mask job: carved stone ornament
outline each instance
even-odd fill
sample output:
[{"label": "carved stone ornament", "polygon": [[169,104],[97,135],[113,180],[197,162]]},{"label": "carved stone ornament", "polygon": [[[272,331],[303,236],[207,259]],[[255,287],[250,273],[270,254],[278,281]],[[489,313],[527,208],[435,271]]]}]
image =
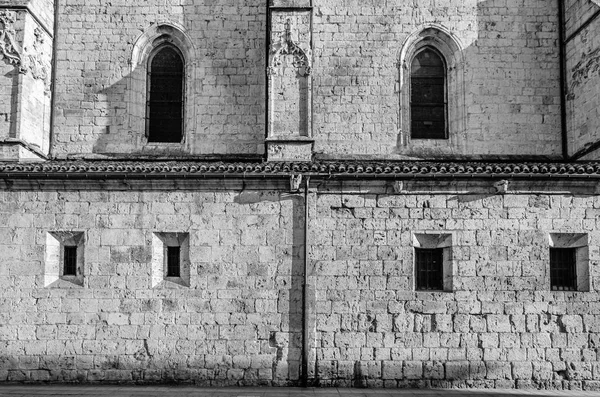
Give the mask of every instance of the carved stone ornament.
[{"label": "carved stone ornament", "polygon": [[302,180],[302,175],[295,175],[295,174],[290,176],[290,191],[293,192],[297,192],[299,191]]},{"label": "carved stone ornament", "polygon": [[13,25],[16,19],[16,12],[4,10],[6,11],[0,11],[0,53],[3,55],[6,62],[19,67],[19,71],[23,73],[22,62],[22,52],[17,43],[16,36],[16,32]]},{"label": "carved stone ornament", "polygon": [[507,180],[501,180],[494,183],[494,187],[496,191],[496,193],[500,194],[504,194],[508,193],[509,187],[510,182]]},{"label": "carved stone ornament", "polygon": [[291,31],[291,22],[288,18],[285,25],[285,31],[282,35],[279,43],[273,45],[272,50],[272,57],[270,65],[267,69],[268,75],[273,75],[277,74],[277,68],[282,65],[282,56],[289,55],[294,57],[293,65],[298,69],[299,76],[305,76],[311,74],[311,68],[310,57],[305,50],[304,50],[293,41]]},{"label": "carved stone ornament", "polygon": [[44,33],[37,27],[34,32],[35,40],[31,49],[27,48],[25,49],[25,53],[22,59],[22,63],[21,72],[24,73],[30,72],[33,78],[44,82],[45,92],[49,94],[50,88],[50,61],[48,60],[43,48],[44,40]]}]

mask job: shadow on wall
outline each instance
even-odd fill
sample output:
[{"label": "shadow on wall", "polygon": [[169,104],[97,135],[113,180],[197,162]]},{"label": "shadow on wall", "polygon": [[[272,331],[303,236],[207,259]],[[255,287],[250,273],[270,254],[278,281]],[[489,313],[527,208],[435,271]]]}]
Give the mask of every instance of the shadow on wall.
[{"label": "shadow on wall", "polygon": [[[182,23],[159,21],[146,28],[138,38],[131,37],[113,72],[117,81],[104,89],[93,91],[95,87],[87,87],[86,97],[92,100],[97,108],[103,106],[99,115],[94,118],[92,153],[122,158],[123,154],[132,155],[155,156],[216,155],[231,154],[258,155],[262,154],[264,143],[265,54],[264,47],[264,4],[240,7],[242,15],[224,14],[222,5],[214,5],[210,2],[203,6],[192,0],[188,0],[183,10],[197,11],[183,13],[184,19]],[[185,77],[184,138],[182,144],[148,144],[145,134],[146,126],[147,59],[152,49],[164,42],[171,42],[181,50],[185,59]]]},{"label": "shadow on wall", "polygon": [[[398,137],[397,146],[401,153],[418,157],[443,158],[494,156],[501,158],[509,156],[538,156],[555,157],[560,155],[559,110],[558,106],[559,92],[558,31],[549,27],[548,12],[540,13],[541,2],[524,3],[516,1],[485,0],[476,2],[476,15],[467,26],[469,18],[465,18],[465,32],[473,25],[473,38],[468,34],[458,34],[454,31],[439,35],[442,39],[433,37],[415,45],[417,49],[425,45],[432,45],[440,50],[448,64],[448,140],[426,139],[412,140],[401,132]],[[400,131],[410,131],[409,86],[408,69],[410,57],[404,58],[400,78],[402,87],[400,117]],[[418,26],[440,26],[440,21],[429,11],[421,11]],[[550,17],[557,22],[559,13],[550,8]],[[453,40],[463,49],[454,47]],[[451,36],[461,37],[455,41]],[[503,18],[497,19],[500,11]],[[531,11],[529,7],[539,7]]]},{"label": "shadow on wall", "polygon": [[[465,139],[469,142],[470,152],[485,155],[536,156],[548,158],[561,158],[560,109],[560,69],[558,39],[558,11],[556,2],[549,4],[543,1],[523,2],[516,0],[487,0],[477,2],[477,39],[465,50],[466,67],[477,79],[477,83],[469,83],[467,103],[475,105],[468,115]],[[502,20],[498,19],[498,10],[504,14]]]},{"label": "shadow on wall", "polygon": [[[394,385],[420,387],[564,387],[553,382],[566,380],[578,383],[574,372],[563,377],[562,371],[556,372],[545,358],[541,358],[533,366],[529,360],[510,355],[512,348],[500,348],[499,358],[492,358],[481,343],[494,332],[476,327],[468,327],[459,339],[451,339],[460,327],[456,324],[457,300],[466,293],[500,307],[516,303],[514,291],[532,291],[526,283],[497,283],[503,290],[496,295],[488,297],[479,293],[491,289],[482,283],[471,288],[461,287],[459,294],[406,294],[406,289],[399,288],[394,302],[402,313],[395,318],[390,308],[377,306],[378,301],[365,299],[371,288],[365,281],[353,297],[342,303],[355,323],[361,323],[360,318],[376,317],[382,312],[382,319],[372,331],[366,327],[329,330],[327,320],[322,320],[318,349],[318,383],[325,386],[381,386],[384,381]],[[466,121],[464,154],[489,155],[532,155],[538,153],[551,155],[553,150],[560,150],[560,135],[558,130],[559,70],[556,27],[548,22],[548,16],[557,21],[556,5],[538,1],[524,3],[520,1],[489,0],[476,2],[477,36],[464,50],[466,81],[466,103],[473,104]],[[438,349],[455,348],[469,350],[461,359],[448,359],[447,350],[435,351],[440,360],[433,359],[435,347],[424,346],[424,335],[449,342],[439,344]],[[318,296],[332,306],[342,300],[325,281],[327,277],[321,275],[316,283],[319,289]],[[445,329],[435,324],[435,314],[417,313],[413,308],[423,306],[434,307],[445,301],[450,303],[439,312],[449,320]],[[477,207],[469,202],[491,200],[493,193],[478,192],[476,196],[453,196],[448,199],[461,206]],[[399,327],[393,321],[411,317],[418,316],[431,320],[426,327],[409,318],[407,327]],[[476,266],[483,268],[486,262],[496,264],[500,257],[489,251],[489,258],[476,257]],[[468,313],[468,319],[476,324],[486,320],[484,315]],[[360,230],[366,226],[352,219],[348,227]],[[398,228],[406,228],[413,221],[400,219]],[[527,342],[518,341],[514,349],[528,349]],[[380,358],[390,355],[387,349],[399,349],[395,358]],[[361,353],[359,361],[352,356],[352,350]],[[508,280],[523,278],[520,274],[504,278]],[[476,210],[463,217],[471,220]],[[498,218],[506,213],[501,205]],[[348,307],[353,305],[362,309],[351,311]],[[505,18],[499,18],[498,12],[507,13]],[[436,226],[423,223],[429,229]],[[372,346],[382,347],[381,352]],[[341,314],[334,311],[331,316]]]},{"label": "shadow on wall", "polygon": [[[275,355],[272,364],[272,373],[274,384],[285,385],[297,384],[300,378],[302,347],[303,319],[303,303],[305,227],[304,212],[304,196],[297,194],[289,194],[269,193],[253,191],[243,191],[234,198],[235,203],[252,206],[259,203],[270,202],[283,205],[281,210],[285,215],[280,218],[280,230],[272,230],[272,234],[267,233],[267,245],[273,248],[272,244],[278,241],[284,245],[275,247],[275,257],[276,263],[265,264],[261,261],[248,266],[248,277],[259,276],[264,278],[278,289],[277,306],[277,315],[281,316],[280,324],[271,324],[270,334],[268,344]],[[291,202],[291,214],[287,213],[284,202]],[[287,235],[287,230],[291,230],[291,236]],[[265,227],[258,224],[257,228]],[[273,240],[269,241],[271,235]]]}]

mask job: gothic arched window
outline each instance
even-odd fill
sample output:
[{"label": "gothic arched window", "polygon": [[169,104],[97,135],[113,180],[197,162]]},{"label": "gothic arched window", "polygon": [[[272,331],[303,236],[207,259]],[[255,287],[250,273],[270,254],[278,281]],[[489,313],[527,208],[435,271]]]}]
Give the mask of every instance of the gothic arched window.
[{"label": "gothic arched window", "polygon": [[148,65],[146,116],[146,127],[148,142],[181,142],[183,137],[184,76],[184,61],[180,51],[175,47],[169,44],[165,44],[155,49],[149,58]]},{"label": "gothic arched window", "polygon": [[443,56],[434,48],[427,46],[415,55],[412,61],[410,69],[410,83],[411,139],[447,139],[447,112],[446,65]]}]

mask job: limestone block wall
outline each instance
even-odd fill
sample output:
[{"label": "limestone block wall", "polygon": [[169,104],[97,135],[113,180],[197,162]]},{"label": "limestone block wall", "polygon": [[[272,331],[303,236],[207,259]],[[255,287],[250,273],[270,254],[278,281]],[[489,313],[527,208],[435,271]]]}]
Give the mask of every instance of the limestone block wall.
[{"label": "limestone block wall", "polygon": [[[312,38],[311,89],[299,98],[313,97],[298,110],[294,98],[272,93],[270,109],[294,109],[294,125],[313,133],[316,153],[324,157],[395,157],[544,155],[557,157],[560,151],[558,31],[556,2],[508,0],[464,1],[445,0],[440,2],[400,2],[368,7],[337,1],[314,1],[311,20],[304,14],[297,39]],[[219,3],[182,0],[167,3],[156,1],[102,4],[71,0],[59,6],[55,135],[55,154],[59,157],[73,156],[140,155],[146,156],[183,155],[263,154],[265,136],[266,72],[269,51],[265,44],[267,5],[259,0]],[[145,73],[131,59],[140,35],[165,22],[186,33],[194,50],[186,61],[186,101],[192,107],[185,113],[185,139],[182,145],[147,145],[144,134],[145,96]],[[411,37],[431,26],[447,33],[458,49],[455,62],[448,60],[452,74],[457,76],[448,95],[452,102],[450,140],[410,142],[404,115],[409,104],[400,97],[409,90],[402,78],[402,50]],[[304,31],[312,25],[312,33]]]},{"label": "limestone block wall", "polygon": [[[126,184],[116,182],[68,183],[17,184],[0,192],[0,381],[149,382],[178,381],[209,385],[298,385],[302,347],[302,291],[305,241],[304,198],[279,184],[245,189],[235,181],[194,191],[184,183]],[[599,336],[599,236],[597,229],[600,197],[583,193],[513,193],[507,194],[471,193],[437,183],[446,193],[407,192],[394,195],[373,182],[356,189],[325,184],[309,193],[307,317],[308,380],[322,386],[426,386],[469,387],[600,388],[596,348]],[[584,278],[579,292],[550,291],[549,246],[563,235],[585,240],[585,257],[578,267]],[[426,236],[442,236],[449,253],[444,292],[415,292],[414,246]],[[157,245],[176,238],[188,249],[181,283],[164,278],[157,269]],[[71,278],[59,275],[60,244],[78,245],[78,276]]]},{"label": "limestone block wall", "polygon": [[4,160],[22,160],[37,159],[49,153],[50,141],[50,113],[51,79],[52,69],[51,65],[53,32],[53,14],[54,8],[52,2],[44,1],[31,2],[27,1],[15,2],[0,2],[0,29],[2,33],[2,51],[0,51],[0,67],[3,71],[2,76],[3,83],[0,92],[0,158]]},{"label": "limestone block wall", "polygon": [[[219,2],[183,0],[165,2],[156,0],[113,3],[70,0],[59,5],[60,22],[58,31],[56,96],[55,153],[57,157],[65,157],[70,154],[91,156],[96,155],[180,155],[261,154],[264,150],[265,54],[265,6],[263,1],[253,0]],[[138,80],[145,82],[145,72],[133,68],[132,57],[135,44],[145,31],[164,23],[174,26],[187,35],[196,56],[186,58],[186,101],[192,104],[191,109],[186,109],[186,125],[183,144],[166,148],[147,145],[144,128],[145,106],[145,84],[135,85]]]},{"label": "limestone block wall", "polygon": [[31,13],[37,17],[41,24],[45,26],[46,29],[51,30],[54,22],[54,4],[53,0],[0,0],[0,6],[9,8],[13,7],[17,7],[21,8],[26,7]]},{"label": "limestone block wall", "polygon": [[582,24],[585,21],[592,17],[598,7],[597,1],[591,0],[566,0],[564,3],[564,8],[565,16],[564,20],[565,26],[565,35],[568,37],[572,35]]},{"label": "limestone block wall", "polygon": [[[300,284],[303,255],[303,208],[301,198],[272,191],[243,191],[237,188],[227,191],[113,191],[88,187],[84,190],[5,191],[0,192],[0,252],[0,381],[131,382],[179,381],[211,385],[234,384],[287,384],[299,378],[301,317]],[[183,285],[163,280],[155,284],[153,266],[157,234],[187,233],[189,249],[189,283]],[[81,248],[80,269],[81,281],[54,277],[51,260],[56,243],[69,239]]]},{"label": "limestone block wall", "polygon": [[[598,91],[597,87],[600,82],[600,76],[598,72],[600,68],[600,42],[597,37],[600,30],[600,21],[593,16],[600,10],[600,5],[592,1],[566,1],[566,8],[566,78],[566,87],[567,91],[566,104],[569,154],[573,155],[593,145],[598,143],[600,137],[597,132],[600,125],[598,121]],[[587,159],[597,159],[598,153],[593,153]]]},{"label": "limestone block wall", "polygon": [[[313,266],[310,282],[315,287],[316,335],[316,377],[321,385],[388,387],[408,386],[475,387],[600,388],[597,351],[600,309],[598,291],[600,284],[597,220],[600,203],[598,196],[513,194],[507,195],[352,194],[322,193],[316,195],[310,226],[313,240],[310,256]],[[549,233],[587,233],[589,248],[589,292],[556,292],[550,290],[549,271]],[[446,292],[415,292],[414,260],[415,234],[449,234],[451,239],[451,289]]]},{"label": "limestone block wall", "polygon": [[[375,157],[461,155],[541,155],[556,156],[560,155],[560,110],[557,10],[556,2],[540,0],[523,2],[518,0],[458,1],[439,1],[390,2],[369,6],[347,6],[348,2],[315,2],[314,19],[314,132],[316,152],[333,157],[371,155]],[[450,114],[457,124],[455,131],[450,131],[450,141],[406,142],[402,129],[402,118],[401,92],[408,90],[400,75],[402,48],[409,37],[430,26],[446,29],[460,48],[456,68],[460,70],[464,84],[455,88],[464,90],[464,103],[457,105],[462,114]]]}]

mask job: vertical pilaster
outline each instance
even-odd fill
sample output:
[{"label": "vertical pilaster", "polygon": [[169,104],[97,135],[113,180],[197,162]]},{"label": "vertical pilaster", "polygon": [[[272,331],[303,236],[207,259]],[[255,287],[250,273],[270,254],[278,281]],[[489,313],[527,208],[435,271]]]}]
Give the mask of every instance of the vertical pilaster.
[{"label": "vertical pilaster", "polygon": [[0,160],[28,161],[43,160],[49,151],[51,92],[51,63],[53,47],[54,2],[42,0],[16,0],[0,4]]},{"label": "vertical pilaster", "polygon": [[268,107],[267,120],[267,154],[269,160],[310,160],[312,156],[312,78],[312,8],[310,0],[270,0],[268,13],[269,35],[267,78]]}]

